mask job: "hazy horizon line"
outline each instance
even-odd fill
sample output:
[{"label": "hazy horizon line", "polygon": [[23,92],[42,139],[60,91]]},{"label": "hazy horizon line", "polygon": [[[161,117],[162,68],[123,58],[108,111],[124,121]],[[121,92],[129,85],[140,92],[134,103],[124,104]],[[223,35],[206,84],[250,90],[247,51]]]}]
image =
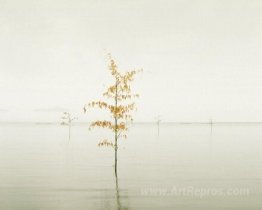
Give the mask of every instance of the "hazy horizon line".
[{"label": "hazy horizon line", "polygon": [[[159,124],[201,124],[213,124],[211,125],[218,124],[262,124],[262,121],[160,121]],[[50,121],[8,121],[0,121],[0,124],[29,124],[42,125],[46,124],[55,125],[60,125],[61,123],[62,122]],[[132,124],[158,124],[158,122],[156,121],[138,121],[131,123]],[[77,122],[72,122],[72,125],[86,124],[90,124],[92,122],[90,121],[85,121],[79,122],[79,121]]]}]

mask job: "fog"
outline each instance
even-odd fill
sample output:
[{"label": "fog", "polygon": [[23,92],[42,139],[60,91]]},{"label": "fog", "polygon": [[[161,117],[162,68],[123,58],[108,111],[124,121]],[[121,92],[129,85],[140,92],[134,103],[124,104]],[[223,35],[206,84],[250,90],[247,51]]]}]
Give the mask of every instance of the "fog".
[{"label": "fog", "polygon": [[120,69],[124,71],[136,68],[143,68],[144,72],[137,76],[134,88],[141,96],[137,103],[138,111],[135,115],[135,121],[153,121],[159,114],[163,121],[183,122],[188,121],[209,121],[212,117],[213,121],[262,121],[262,99],[260,95],[262,91],[262,47],[262,1],[225,0],[208,0],[192,1],[171,0],[157,1],[142,0],[138,1],[130,0],[123,1],[117,0],[102,1],[84,0],[44,0],[0,0],[0,121],[57,121],[64,110],[70,111],[84,121],[89,119],[89,115],[83,115],[81,109],[88,100],[100,99],[105,88],[111,80],[107,67],[106,53],[111,52],[118,63]]}]

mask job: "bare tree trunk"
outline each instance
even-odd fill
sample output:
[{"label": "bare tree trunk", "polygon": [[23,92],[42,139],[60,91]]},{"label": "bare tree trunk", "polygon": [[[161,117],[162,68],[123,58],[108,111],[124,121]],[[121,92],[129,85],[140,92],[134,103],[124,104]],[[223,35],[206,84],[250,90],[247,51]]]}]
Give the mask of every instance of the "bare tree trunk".
[{"label": "bare tree trunk", "polygon": [[115,137],[115,174],[117,178],[117,137]]},{"label": "bare tree trunk", "polygon": [[[115,174],[117,178],[117,152],[118,148],[117,143],[118,138],[117,133],[118,135],[118,130],[117,126],[118,124],[117,120],[117,116],[115,112]],[[115,99],[115,105],[116,111],[117,113],[117,109],[118,95],[118,91],[117,86],[118,86],[117,82],[118,82],[116,78],[116,83],[115,88],[116,86]]]},{"label": "bare tree trunk", "polygon": [[116,188],[116,196],[117,210],[122,210],[123,209],[120,201],[120,197],[118,183],[118,178],[119,177],[115,176]]}]

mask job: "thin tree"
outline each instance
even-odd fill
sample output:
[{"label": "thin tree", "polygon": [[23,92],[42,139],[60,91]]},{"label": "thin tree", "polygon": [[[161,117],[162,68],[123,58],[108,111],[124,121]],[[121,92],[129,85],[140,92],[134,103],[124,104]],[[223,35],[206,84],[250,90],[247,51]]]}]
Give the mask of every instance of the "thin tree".
[{"label": "thin tree", "polygon": [[103,96],[110,100],[109,103],[102,101],[92,101],[84,106],[84,112],[86,112],[88,108],[92,108],[96,107],[100,109],[108,110],[112,120],[98,120],[91,123],[90,129],[94,127],[108,128],[113,132],[114,136],[114,141],[109,140],[105,139],[99,142],[98,146],[109,146],[113,148],[115,153],[115,165],[114,163],[115,170],[115,174],[117,177],[117,163],[118,141],[121,137],[123,138],[127,138],[128,125],[133,122],[132,113],[136,108],[133,99],[140,96],[137,94],[133,94],[131,90],[131,83],[134,79],[134,76],[143,69],[129,71],[125,73],[120,73],[114,59],[113,59],[110,54],[108,55],[109,61],[109,68],[110,72],[113,77],[113,84],[109,86]]},{"label": "thin tree", "polygon": [[73,120],[77,119],[76,117],[72,117],[70,113],[68,112],[63,112],[63,116],[61,118],[62,120],[61,125],[65,125],[68,126],[68,137],[70,141],[71,135],[71,125]]}]

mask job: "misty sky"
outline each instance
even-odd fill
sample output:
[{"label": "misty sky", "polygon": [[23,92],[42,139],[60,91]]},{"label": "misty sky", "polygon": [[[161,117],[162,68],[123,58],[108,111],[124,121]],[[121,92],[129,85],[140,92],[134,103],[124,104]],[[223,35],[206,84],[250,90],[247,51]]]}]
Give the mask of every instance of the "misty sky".
[{"label": "misty sky", "polygon": [[137,79],[133,86],[142,95],[137,103],[138,111],[135,115],[135,121],[153,121],[158,114],[165,121],[207,121],[211,118],[215,121],[262,121],[262,0],[197,0],[103,0],[0,0],[0,121],[58,121],[63,110],[68,110],[78,116],[80,120],[89,120],[89,116],[81,113],[83,105],[91,99],[99,99],[106,86],[111,80],[107,67],[106,53],[111,52],[123,71],[141,67],[145,70]]}]

